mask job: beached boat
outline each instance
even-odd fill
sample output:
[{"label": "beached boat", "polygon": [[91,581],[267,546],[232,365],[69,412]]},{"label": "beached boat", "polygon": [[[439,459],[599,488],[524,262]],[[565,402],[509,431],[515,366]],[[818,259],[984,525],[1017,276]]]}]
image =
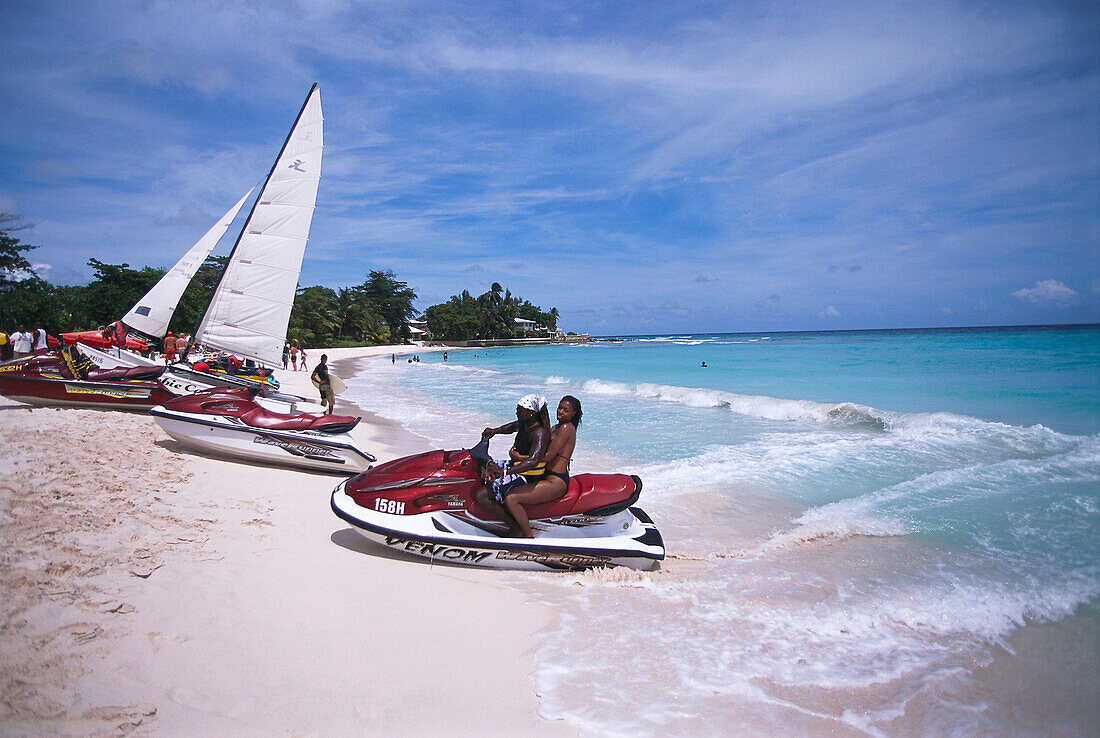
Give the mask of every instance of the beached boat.
[{"label": "beached boat", "polygon": [[30,356],[0,365],[0,395],[39,406],[76,406],[144,410],[172,398],[172,394],[161,385],[159,378],[165,371],[164,367],[120,367],[102,370],[85,357],[75,344],[58,351]]},{"label": "beached boat", "polygon": [[[110,350],[118,345],[113,336],[105,335],[103,331],[89,331],[69,332],[61,334],[63,345],[69,345],[78,344],[82,346],[88,346],[102,350]],[[149,350],[149,342],[133,336],[126,336],[124,349],[128,352],[144,352]]]},{"label": "beached boat", "polygon": [[336,487],[331,497],[331,510],[364,537],[388,548],[439,561],[483,567],[531,570],[577,570],[618,567],[646,570],[656,568],[666,555],[661,534],[645,512],[634,506],[643,488],[639,477],[622,474],[581,474],[571,477],[566,493],[560,499],[527,508],[534,539],[508,537],[506,523],[479,507],[473,495],[482,483],[482,466],[488,459],[488,438],[470,450],[432,451],[391,461],[346,480]]},{"label": "beached boat", "polygon": [[[98,331],[62,333],[63,344],[78,347],[80,357],[76,361],[90,360],[95,366],[87,370],[92,378],[73,375],[60,349],[41,356],[41,361],[5,364],[2,369],[7,380],[0,384],[0,393],[40,405],[90,405],[146,408],[170,397],[231,383],[243,387],[247,381],[218,379],[216,374],[193,372],[186,366],[168,368],[137,353],[148,350],[149,342],[127,334],[124,346],[119,347],[114,336]],[[126,325],[152,338],[162,338],[187,285],[235,217],[253,190],[249,190],[133,307],[122,320]],[[156,391],[145,385],[153,380],[161,388]],[[131,377],[124,384],[117,380],[122,377]]]},{"label": "beached boat", "polygon": [[358,417],[328,415],[320,416],[305,413],[291,414],[275,411],[251,388],[217,388],[170,400],[150,410],[159,425],[174,439],[186,447],[209,453],[265,463],[347,474],[367,469],[377,459],[360,447],[349,432],[360,422]]},{"label": "beached boat", "polygon": [[[318,85],[313,85],[241,230],[193,338],[195,344],[271,367],[281,365],[287,329],[316,202],[323,147],[323,118]],[[244,372],[230,368],[211,366],[214,382],[222,383],[229,378],[262,385],[267,389],[279,389],[269,369]],[[180,385],[190,386],[204,381],[203,373],[171,369],[168,378],[178,377]]]}]

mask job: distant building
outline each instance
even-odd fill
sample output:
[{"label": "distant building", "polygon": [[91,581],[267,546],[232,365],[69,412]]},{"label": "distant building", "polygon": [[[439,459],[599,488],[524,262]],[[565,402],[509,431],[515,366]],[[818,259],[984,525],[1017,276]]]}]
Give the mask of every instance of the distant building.
[{"label": "distant building", "polygon": [[431,337],[425,320],[420,319],[418,320],[409,320],[407,324],[411,340],[430,340]]}]

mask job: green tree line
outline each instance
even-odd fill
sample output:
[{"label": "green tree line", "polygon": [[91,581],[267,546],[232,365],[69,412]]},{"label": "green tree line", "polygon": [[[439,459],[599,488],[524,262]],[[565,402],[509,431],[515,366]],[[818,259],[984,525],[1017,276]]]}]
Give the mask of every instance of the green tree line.
[{"label": "green tree line", "polygon": [[489,291],[475,298],[467,290],[450,298],[447,302],[429,307],[425,312],[425,317],[431,336],[439,340],[461,340],[513,338],[520,334],[515,323],[516,318],[530,320],[552,331],[556,330],[559,315],[556,307],[547,312],[503,288],[499,283],[494,282]]}]

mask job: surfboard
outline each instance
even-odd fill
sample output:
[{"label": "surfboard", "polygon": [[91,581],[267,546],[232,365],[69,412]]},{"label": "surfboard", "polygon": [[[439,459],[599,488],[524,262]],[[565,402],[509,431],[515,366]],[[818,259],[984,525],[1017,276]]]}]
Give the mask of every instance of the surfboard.
[{"label": "surfboard", "polygon": [[330,372],[329,377],[330,385],[334,395],[337,395],[343,392],[346,388],[346,384],[337,376]]}]

